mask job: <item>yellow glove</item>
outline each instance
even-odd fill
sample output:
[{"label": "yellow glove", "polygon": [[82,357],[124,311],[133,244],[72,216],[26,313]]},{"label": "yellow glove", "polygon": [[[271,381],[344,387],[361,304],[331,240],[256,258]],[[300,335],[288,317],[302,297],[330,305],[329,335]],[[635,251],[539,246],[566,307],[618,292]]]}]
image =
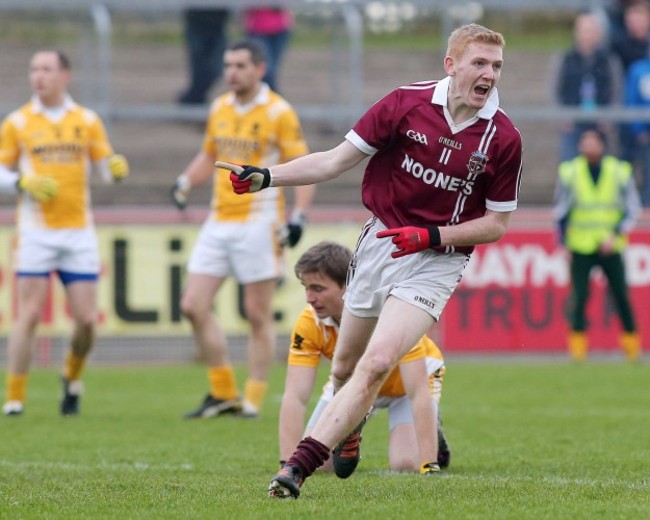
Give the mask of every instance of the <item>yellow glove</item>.
[{"label": "yellow glove", "polygon": [[120,181],[129,175],[129,167],[127,159],[122,155],[118,154],[114,154],[108,158],[108,164],[109,170],[112,176],[114,181],[118,182]]},{"label": "yellow glove", "polygon": [[34,175],[21,175],[16,184],[19,191],[27,193],[34,199],[40,202],[47,202],[56,196],[58,189],[58,182],[53,178],[48,176]]}]

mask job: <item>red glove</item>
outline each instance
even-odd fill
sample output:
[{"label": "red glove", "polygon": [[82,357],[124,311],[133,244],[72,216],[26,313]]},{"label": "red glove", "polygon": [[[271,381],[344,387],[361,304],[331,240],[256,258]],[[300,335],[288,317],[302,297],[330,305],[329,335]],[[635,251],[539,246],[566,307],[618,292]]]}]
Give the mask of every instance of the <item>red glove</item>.
[{"label": "red glove", "polygon": [[424,228],[409,226],[405,227],[389,229],[377,233],[377,238],[383,238],[392,236],[392,243],[397,246],[397,250],[391,253],[392,258],[398,258],[432,248],[440,245],[441,241],[438,227],[428,227]]},{"label": "red glove", "polygon": [[269,169],[265,168],[259,168],[252,166],[244,165],[242,172],[238,174],[234,172],[230,172],[230,179],[235,193],[240,194],[259,191],[270,186],[271,177]]}]

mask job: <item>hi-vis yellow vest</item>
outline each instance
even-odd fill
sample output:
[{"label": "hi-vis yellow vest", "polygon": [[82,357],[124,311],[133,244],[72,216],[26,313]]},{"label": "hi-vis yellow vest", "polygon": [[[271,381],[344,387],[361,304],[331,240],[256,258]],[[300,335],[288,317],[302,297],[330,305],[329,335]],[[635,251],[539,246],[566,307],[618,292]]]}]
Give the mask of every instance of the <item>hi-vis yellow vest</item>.
[{"label": "hi-vis yellow vest", "polygon": [[[623,215],[625,205],[624,190],[632,174],[631,164],[611,156],[603,157],[598,183],[594,184],[586,159],[578,155],[575,159],[561,163],[559,170],[560,181],[574,193],[575,201],[569,217],[566,233],[566,246],[571,251],[584,254],[591,254],[596,252],[601,244],[614,232]],[[627,243],[626,236],[618,235],[615,244],[615,249],[620,252]]]}]

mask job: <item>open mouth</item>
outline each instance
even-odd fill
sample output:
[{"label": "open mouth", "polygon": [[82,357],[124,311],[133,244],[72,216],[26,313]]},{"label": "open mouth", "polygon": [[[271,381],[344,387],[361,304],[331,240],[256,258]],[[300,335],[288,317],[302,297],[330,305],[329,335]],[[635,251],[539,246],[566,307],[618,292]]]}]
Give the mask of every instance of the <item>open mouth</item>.
[{"label": "open mouth", "polygon": [[487,96],[488,93],[490,89],[490,87],[485,85],[479,85],[474,88],[474,93],[480,96]]}]

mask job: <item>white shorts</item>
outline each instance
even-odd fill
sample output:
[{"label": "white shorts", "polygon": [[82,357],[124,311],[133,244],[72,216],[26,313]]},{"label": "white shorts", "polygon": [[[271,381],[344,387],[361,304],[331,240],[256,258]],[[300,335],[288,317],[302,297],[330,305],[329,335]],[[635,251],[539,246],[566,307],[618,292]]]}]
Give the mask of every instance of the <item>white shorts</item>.
[{"label": "white shorts", "polygon": [[353,315],[361,317],[378,317],[389,294],[429,313],[434,319],[438,320],[446,304],[460,281],[469,256],[463,253],[439,253],[432,250],[428,250],[394,259],[390,255],[396,248],[389,237],[378,239],[375,235],[386,228],[377,217],[373,217],[364,226],[348,271],[348,283],[344,298],[346,307]]},{"label": "white shorts", "polygon": [[94,228],[85,228],[83,229],[43,229],[22,231],[19,237],[16,260],[16,270],[18,274],[45,274],[54,271],[76,274],[93,275],[98,275],[100,270],[99,246]]},{"label": "white shorts", "polygon": [[[387,409],[388,413],[389,431],[392,431],[398,424],[413,424],[414,420],[410,400],[406,395],[397,397],[378,396],[373,405],[373,416],[378,409]],[[430,389],[433,403],[439,404],[441,396],[442,384],[442,380],[444,363],[440,360],[430,357],[426,357],[427,371],[429,375]],[[322,394],[307,424],[307,428],[312,430],[326,406],[332,400],[334,393],[334,387],[330,379],[325,386]]]},{"label": "white shorts", "polygon": [[188,265],[188,272],[194,274],[203,274],[221,278],[222,277],[234,276],[239,282],[244,284],[278,278],[284,276],[284,255],[278,239],[279,223],[264,221],[242,222],[217,222],[210,218],[203,224],[196,243],[193,248]]}]

